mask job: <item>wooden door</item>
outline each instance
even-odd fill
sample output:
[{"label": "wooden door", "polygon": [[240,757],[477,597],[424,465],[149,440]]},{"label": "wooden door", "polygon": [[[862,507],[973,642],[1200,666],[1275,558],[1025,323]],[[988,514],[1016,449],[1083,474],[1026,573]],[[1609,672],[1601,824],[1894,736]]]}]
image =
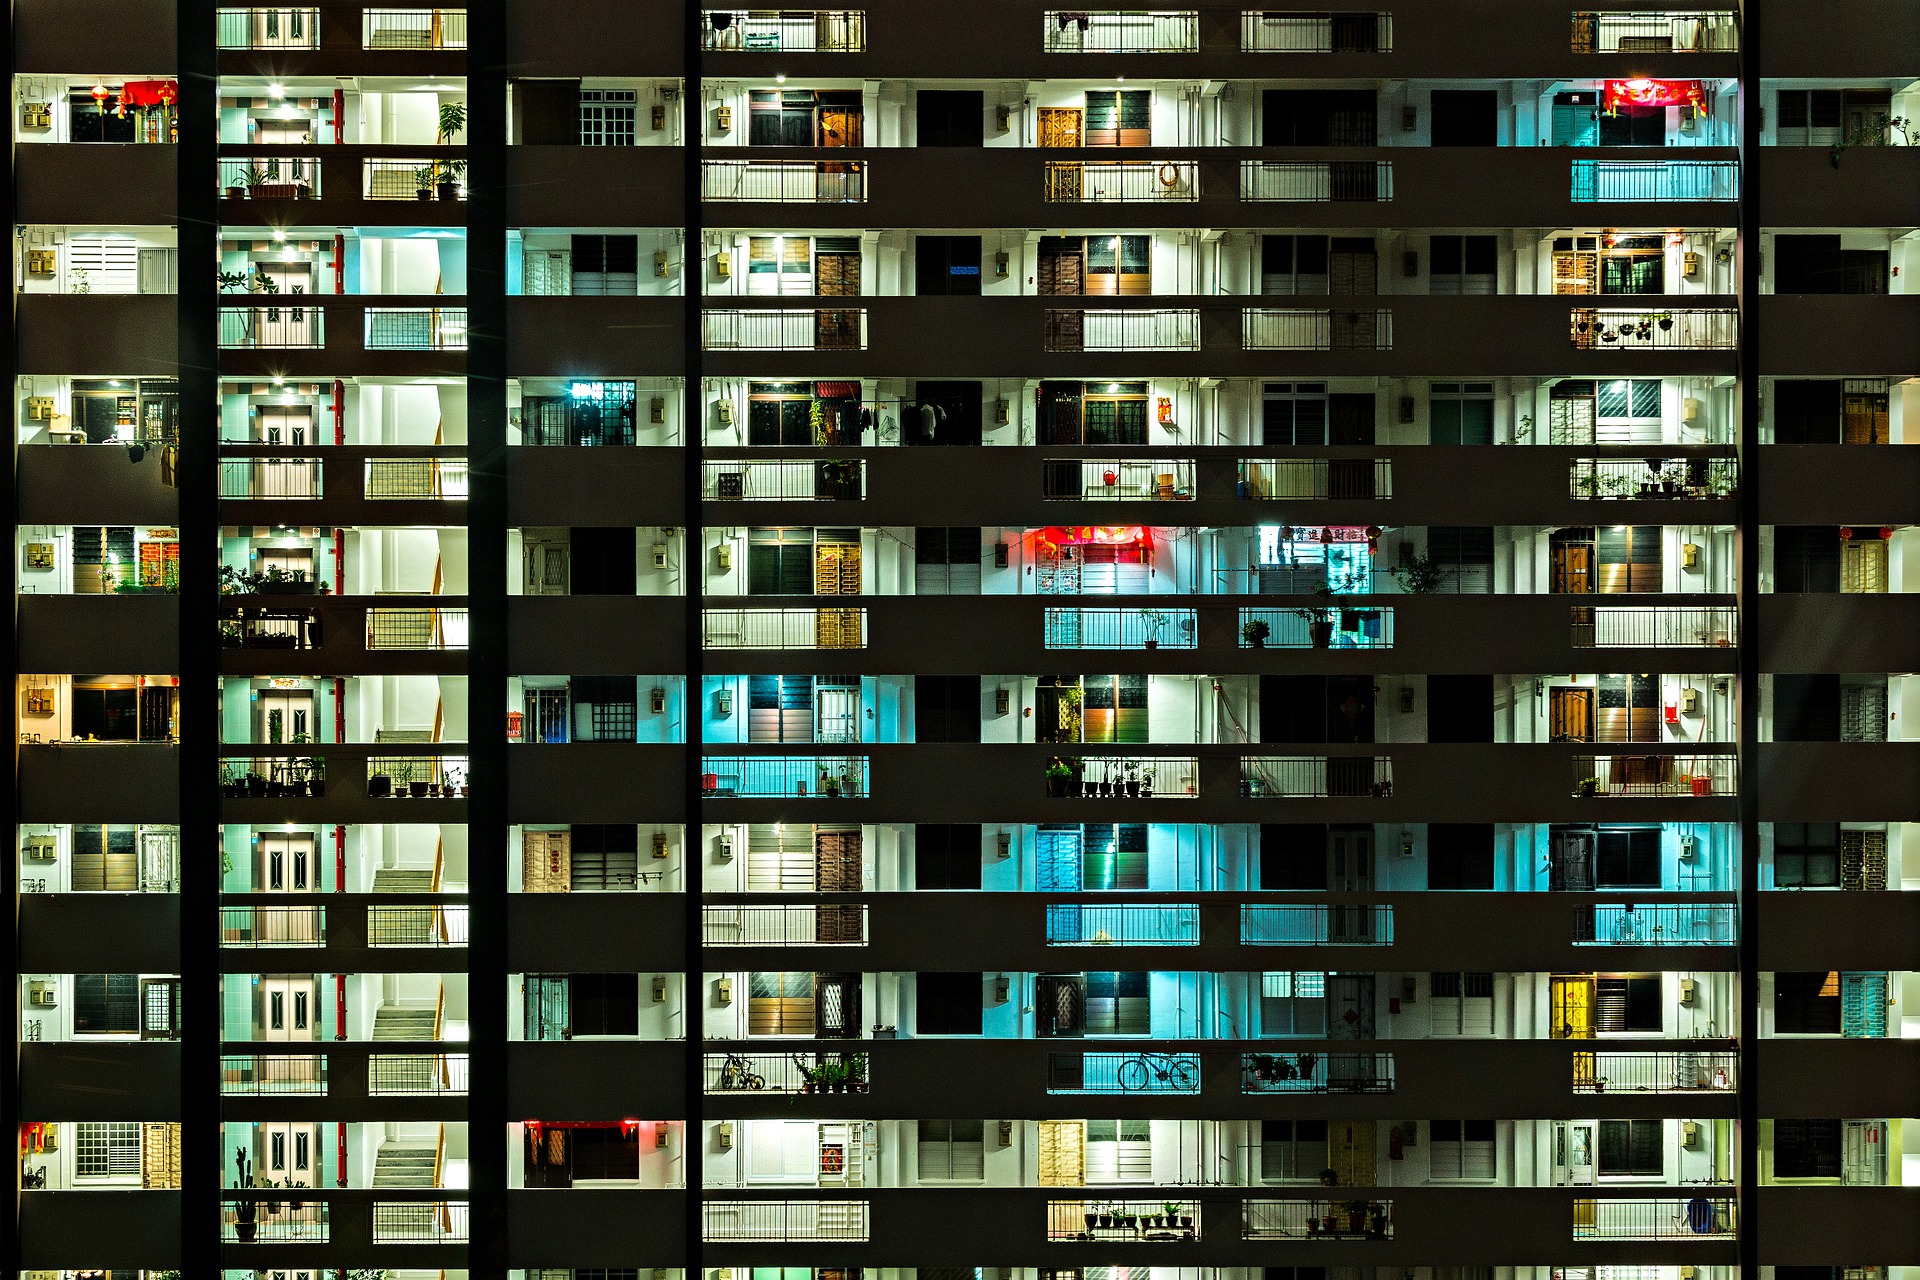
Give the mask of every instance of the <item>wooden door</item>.
[{"label": "wooden door", "polygon": [[861,255],[857,252],[816,252],[814,259],[817,294],[821,296],[842,297],[856,297],[861,293]]},{"label": "wooden door", "polygon": [[1328,1141],[1326,1166],[1336,1174],[1338,1185],[1342,1187],[1370,1187],[1377,1183],[1376,1124],[1373,1120],[1330,1120],[1327,1125]]},{"label": "wooden door", "polygon": [[1377,257],[1373,241],[1364,237],[1333,237],[1329,257],[1329,290],[1331,294],[1371,296],[1378,293],[1378,278]]},{"label": "wooden door", "polygon": [[1889,396],[1885,391],[1857,392],[1848,384],[1842,395],[1842,444],[1886,444],[1890,438]]},{"label": "wooden door", "polygon": [[1373,974],[1332,974],[1326,979],[1325,986],[1327,1000],[1328,1038],[1346,1040],[1371,1040],[1375,1038],[1375,979]]},{"label": "wooden door", "polygon": [[1569,686],[1556,686],[1549,689],[1549,742],[1589,742],[1593,740],[1594,697],[1592,688]]},{"label": "wooden door", "polygon": [[1855,537],[1841,544],[1841,577],[1840,590],[1844,593],[1884,593],[1888,592],[1889,574],[1888,542],[1884,539]]},{"label": "wooden door", "polygon": [[1082,110],[1077,108],[1044,108],[1038,108],[1038,145],[1042,148],[1079,148],[1082,144]]},{"label": "wooden door", "polygon": [[524,830],[523,835],[523,892],[536,893],[570,892],[570,831]]},{"label": "wooden door", "polygon": [[1037,292],[1042,296],[1082,296],[1085,291],[1085,263],[1084,240],[1080,238],[1047,237],[1039,245],[1036,279]]},{"label": "wooden door", "polygon": [[[862,888],[862,832],[856,829],[848,831],[820,831],[815,834],[815,864],[817,889],[824,893],[858,893]],[[815,940],[820,943],[846,943],[861,941],[859,906],[855,904],[825,904],[816,907]]]},{"label": "wooden door", "polygon": [[1038,1132],[1037,1177],[1038,1185],[1044,1187],[1069,1187],[1085,1185],[1085,1124],[1078,1120],[1042,1120],[1037,1123]]},{"label": "wooden door", "polygon": [[1554,542],[1550,552],[1551,592],[1558,594],[1591,594],[1593,590],[1593,571],[1594,549],[1591,543],[1579,542]]},{"label": "wooden door", "polygon": [[1561,251],[1554,253],[1552,258],[1553,290],[1554,295],[1592,295],[1598,293],[1598,253]]},{"label": "wooden door", "polygon": [[1595,1034],[1594,1014],[1596,982],[1592,975],[1552,975],[1550,979],[1550,1038],[1591,1039]]},{"label": "wooden door", "polygon": [[180,1190],[180,1124],[176,1122],[145,1122],[142,1126],[141,1145],[142,1189]]}]

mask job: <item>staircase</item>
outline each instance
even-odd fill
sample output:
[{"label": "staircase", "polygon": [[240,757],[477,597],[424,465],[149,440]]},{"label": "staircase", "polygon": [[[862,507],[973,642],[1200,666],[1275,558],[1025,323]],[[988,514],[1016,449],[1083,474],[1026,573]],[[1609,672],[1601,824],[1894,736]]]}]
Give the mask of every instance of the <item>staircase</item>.
[{"label": "staircase", "polygon": [[[439,1144],[432,1140],[408,1139],[383,1142],[376,1152],[372,1181],[372,1189],[433,1189],[439,1185]],[[439,1238],[442,1221],[439,1206],[430,1200],[375,1203],[375,1242],[398,1243],[430,1243]]]},{"label": "staircase", "polygon": [[377,893],[429,893],[433,891],[433,872],[431,868],[409,868],[381,867],[375,870],[371,891]]},{"label": "staircase", "polygon": [[381,728],[376,731],[375,742],[379,744],[414,743],[428,743],[434,740],[432,728]]},{"label": "staircase", "polygon": [[373,1041],[431,1041],[435,1039],[436,1010],[425,1008],[411,1008],[386,1005],[376,1010],[372,1037]]},{"label": "staircase", "polygon": [[436,1146],[432,1141],[387,1141],[380,1146],[376,1154],[372,1185],[374,1189],[393,1188],[431,1188],[435,1186]]}]

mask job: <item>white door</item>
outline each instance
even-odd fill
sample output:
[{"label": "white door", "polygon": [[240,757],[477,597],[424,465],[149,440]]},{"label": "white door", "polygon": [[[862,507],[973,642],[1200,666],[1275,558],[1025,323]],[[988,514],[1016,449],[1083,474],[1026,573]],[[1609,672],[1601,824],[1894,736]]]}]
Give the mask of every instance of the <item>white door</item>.
[{"label": "white door", "polygon": [[1887,1127],[1884,1121],[1866,1120],[1851,1120],[1843,1122],[1843,1185],[1876,1186],[1885,1185],[1887,1174]]},{"label": "white door", "polygon": [[273,744],[291,744],[300,736],[312,737],[314,718],[314,698],[311,690],[262,690],[258,698],[259,735],[256,741]]},{"label": "white door", "polygon": [[746,1123],[748,1181],[752,1184],[816,1185],[819,1141],[819,1124],[809,1120],[753,1120]]},{"label": "white door", "polygon": [[145,294],[170,294],[177,291],[177,250],[169,248],[143,248],[138,250],[137,259],[138,292]]},{"label": "white door", "polygon": [[312,1187],[318,1185],[318,1126],[313,1123],[261,1123],[257,1128],[258,1144],[255,1162],[257,1173],[276,1182]]},{"label": "white door", "polygon": [[1556,1122],[1554,1133],[1554,1186],[1592,1186],[1596,1180],[1597,1121],[1588,1120]]},{"label": "white door", "polygon": [[820,685],[817,692],[816,741],[826,743],[853,743],[860,741],[860,695],[857,687],[842,685]]},{"label": "white door", "polygon": [[316,979],[307,975],[263,975],[259,981],[260,1004],[259,1015],[261,1039],[269,1041],[310,1041],[318,1038],[317,991]]},{"label": "white door", "polygon": [[529,541],[524,544],[524,566],[523,593],[529,596],[563,596],[568,594],[569,583],[568,564],[568,544],[564,542]]},{"label": "white door", "polygon": [[311,832],[262,832],[258,838],[260,866],[256,892],[309,894],[316,891],[315,856],[315,840]]}]

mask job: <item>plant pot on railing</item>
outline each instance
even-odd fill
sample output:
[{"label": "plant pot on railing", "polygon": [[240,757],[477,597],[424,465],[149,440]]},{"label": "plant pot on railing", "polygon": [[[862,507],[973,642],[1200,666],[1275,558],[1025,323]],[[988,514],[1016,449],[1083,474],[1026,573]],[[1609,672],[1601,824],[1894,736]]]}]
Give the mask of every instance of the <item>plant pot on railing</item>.
[{"label": "plant pot on railing", "polygon": [[369,798],[390,798],[393,793],[393,778],[385,773],[371,773],[367,779],[367,794]]}]

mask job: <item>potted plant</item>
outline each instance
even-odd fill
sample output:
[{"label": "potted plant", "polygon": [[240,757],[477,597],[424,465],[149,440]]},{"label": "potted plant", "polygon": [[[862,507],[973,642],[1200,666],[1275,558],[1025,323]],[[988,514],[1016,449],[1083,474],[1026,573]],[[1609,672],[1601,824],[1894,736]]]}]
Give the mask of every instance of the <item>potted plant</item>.
[{"label": "potted plant", "polygon": [[[451,145],[456,137],[465,130],[469,110],[464,102],[445,102],[438,107],[436,143],[443,146]],[[457,200],[457,176],[464,168],[464,161],[435,161],[429,176],[438,188],[438,198],[445,201]]]},{"label": "potted plant", "polygon": [[1176,1227],[1178,1222],[1180,1203],[1172,1201],[1166,1201],[1162,1205],[1166,1225],[1170,1228]]},{"label": "potted plant", "polygon": [[411,763],[402,766],[406,771],[406,782],[409,798],[426,798],[430,793],[431,780],[427,775],[424,767],[417,767]]},{"label": "potted plant", "polygon": [[1123,766],[1125,792],[1129,798],[1138,798],[1141,791],[1141,766],[1139,762],[1134,760],[1127,760]]},{"label": "potted plant", "polygon": [[1146,649],[1157,649],[1160,633],[1169,619],[1165,611],[1149,607],[1139,610],[1139,616],[1147,632],[1143,644]]},{"label": "potted plant", "polygon": [[1652,313],[1650,317],[1658,328],[1663,332],[1671,331],[1674,325],[1674,315],[1669,311]]},{"label": "potted plant", "polygon": [[1049,760],[1045,770],[1047,793],[1051,798],[1065,798],[1069,793],[1069,786],[1073,776],[1073,769],[1065,759],[1060,757],[1054,757]]},{"label": "potted plant", "polygon": [[367,794],[369,798],[388,798],[393,795],[394,785],[394,777],[377,767],[367,778]]},{"label": "potted plant", "polygon": [[[257,1238],[257,1204],[249,1198],[235,1202],[235,1234],[238,1242],[251,1243]],[[236,1151],[236,1189],[250,1189],[253,1181],[250,1164],[245,1147],[238,1147]]]},{"label": "potted plant", "polygon": [[802,1093],[807,1094],[814,1094],[818,1089],[821,1078],[821,1072],[819,1068],[801,1061],[796,1063],[802,1079]]},{"label": "potted plant", "polygon": [[1248,647],[1258,649],[1264,648],[1271,631],[1270,624],[1262,619],[1253,619],[1244,623],[1241,629],[1242,642]]},{"label": "potted plant", "polygon": [[868,1059],[866,1053],[854,1053],[847,1058],[850,1085],[854,1092],[864,1093],[868,1091],[866,1075]]},{"label": "potted plant", "polygon": [[432,199],[434,194],[434,171],[432,167],[422,167],[412,171],[412,175],[416,189],[416,200],[421,201],[427,201]]},{"label": "potted plant", "polygon": [[249,770],[245,780],[246,793],[249,798],[266,798],[271,794],[269,777],[258,772]]},{"label": "potted plant", "polygon": [[469,791],[465,771],[456,767],[447,769],[445,790],[449,796],[457,795],[462,798],[468,797]]},{"label": "potted plant", "polygon": [[1577,781],[1575,795],[1581,797],[1593,797],[1598,795],[1600,784],[1598,776],[1590,776]]},{"label": "potted plant", "polygon": [[836,777],[832,776],[826,768],[822,767],[819,772],[819,789],[822,795],[827,798],[839,798],[841,794],[841,787],[840,780]]},{"label": "potted plant", "polygon": [[466,168],[466,162],[462,160],[451,160],[439,165],[436,186],[436,196],[438,200],[450,202],[459,200],[459,182]]},{"label": "potted plant", "polygon": [[1330,587],[1322,583],[1313,588],[1317,604],[1291,611],[1307,622],[1310,642],[1315,649],[1326,649],[1330,647],[1334,630],[1332,601],[1333,595]]}]

